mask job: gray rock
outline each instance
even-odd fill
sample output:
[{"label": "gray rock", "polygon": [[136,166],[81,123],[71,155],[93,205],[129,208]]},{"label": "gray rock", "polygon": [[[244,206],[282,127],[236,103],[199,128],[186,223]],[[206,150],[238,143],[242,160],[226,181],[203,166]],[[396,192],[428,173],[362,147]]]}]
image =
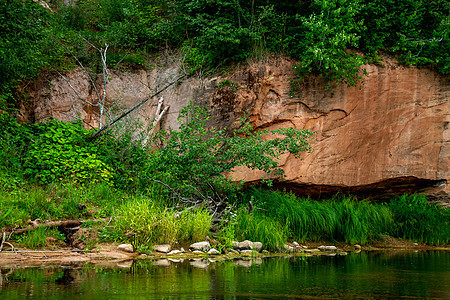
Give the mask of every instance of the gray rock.
[{"label": "gray rock", "polygon": [[161,245],[155,245],[153,246],[153,250],[163,253],[168,253],[170,252],[172,248],[171,249],[171,245],[167,244],[163,244]]},{"label": "gray rock", "polygon": [[134,251],[133,246],[130,244],[121,244],[117,246],[117,248],[118,250],[130,253],[133,253]]},{"label": "gray rock", "polygon": [[233,249],[237,249],[239,244],[239,242],[235,241],[230,242],[232,243],[232,245]]},{"label": "gray rock", "polygon": [[258,251],[256,252],[261,252],[263,245],[261,242],[254,242],[253,245],[253,250]]},{"label": "gray rock", "polygon": [[220,255],[221,253],[217,250],[213,248],[211,248],[207,253],[211,255]]},{"label": "gray rock", "polygon": [[206,252],[207,251],[211,248],[210,243],[206,241],[202,242],[198,242],[191,245],[190,244],[190,249],[196,251],[194,250]]},{"label": "gray rock", "polygon": [[299,246],[299,245],[295,240],[292,244],[296,247]]},{"label": "gray rock", "polygon": [[334,246],[320,246],[317,248],[321,251],[326,252],[334,252],[338,249]]},{"label": "gray rock", "polygon": [[184,253],[185,251],[186,250],[182,247],[181,247],[180,251]]},{"label": "gray rock", "polygon": [[173,255],[180,254],[183,252],[179,250],[173,250],[169,252],[168,255]]},{"label": "gray rock", "polygon": [[253,246],[253,243],[251,241],[247,240],[246,240],[244,241],[243,241],[239,243],[238,242],[237,249],[240,250],[252,250]]},{"label": "gray rock", "polygon": [[204,252],[203,251],[195,250],[191,252],[194,254],[204,254]]}]

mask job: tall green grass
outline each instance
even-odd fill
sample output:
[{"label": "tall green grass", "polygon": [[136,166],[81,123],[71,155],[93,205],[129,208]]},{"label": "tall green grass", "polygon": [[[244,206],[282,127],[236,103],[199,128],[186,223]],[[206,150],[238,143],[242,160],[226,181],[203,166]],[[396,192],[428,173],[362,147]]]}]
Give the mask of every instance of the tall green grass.
[{"label": "tall green grass", "polygon": [[16,239],[17,243],[21,246],[25,246],[25,247],[33,249],[42,248],[47,245],[47,237],[52,237],[62,241],[65,239],[64,234],[60,233],[57,228],[48,228],[40,227],[35,230],[19,235]]},{"label": "tall green grass", "polygon": [[396,225],[392,227],[390,231],[393,236],[400,237],[423,243],[441,245],[450,243],[450,210],[441,208],[435,204],[431,204],[427,202],[426,196],[414,194],[415,195],[404,195],[391,200],[389,207],[393,213]]},{"label": "tall green grass", "polygon": [[253,241],[262,242],[264,247],[269,250],[276,250],[281,249],[286,242],[288,237],[288,227],[274,220],[263,215],[255,214],[249,214],[244,209],[238,212],[234,226],[235,239],[243,241],[247,239]]},{"label": "tall green grass", "polygon": [[253,200],[255,208],[255,214],[269,218],[288,228],[288,237],[302,241],[344,241],[350,243],[356,243],[365,244],[375,238],[382,233],[386,233],[393,224],[393,219],[390,211],[385,205],[376,205],[365,201],[359,202],[350,197],[337,197],[333,199],[319,202],[308,199],[298,199],[294,194],[287,194],[280,191],[269,191],[261,189],[253,189],[246,193],[246,198]]},{"label": "tall green grass", "polygon": [[127,202],[118,209],[116,213],[115,230],[124,236],[128,236],[133,245],[137,249],[150,249],[153,244],[164,243],[175,244],[176,242],[183,243],[204,240],[210,229],[211,223],[211,217],[208,211],[203,209],[184,211],[180,216],[173,210],[157,204],[150,199],[146,198],[138,198]]}]

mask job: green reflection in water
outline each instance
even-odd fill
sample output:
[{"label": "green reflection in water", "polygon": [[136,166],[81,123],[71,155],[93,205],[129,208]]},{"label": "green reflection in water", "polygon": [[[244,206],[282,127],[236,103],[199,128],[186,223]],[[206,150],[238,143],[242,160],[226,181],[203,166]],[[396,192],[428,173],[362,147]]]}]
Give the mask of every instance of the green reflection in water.
[{"label": "green reflection in water", "polygon": [[0,294],[1,299],[136,299],[163,298],[184,299],[289,298],[332,298],[371,299],[404,297],[409,298],[434,298],[441,299],[450,298],[450,252],[379,252],[353,254],[342,257],[300,257],[259,259],[251,261],[233,261],[209,263],[205,261],[185,261],[181,263],[172,263],[168,261],[160,261],[157,266],[153,261],[139,261],[122,268],[96,267],[89,265],[68,268],[56,267],[15,269],[7,268],[1,269]]}]

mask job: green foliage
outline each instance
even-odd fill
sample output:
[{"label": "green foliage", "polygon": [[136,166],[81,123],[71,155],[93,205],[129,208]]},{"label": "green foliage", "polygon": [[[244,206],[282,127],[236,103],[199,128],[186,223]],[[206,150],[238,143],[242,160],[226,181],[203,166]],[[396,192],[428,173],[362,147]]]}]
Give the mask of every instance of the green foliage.
[{"label": "green foliage", "polygon": [[[133,192],[139,191],[142,192],[153,189],[146,175],[147,170],[151,156],[145,147],[142,147],[143,135],[136,135],[136,131],[143,133],[142,126],[128,119],[113,128],[110,135],[106,135],[97,140],[93,144],[97,149],[97,153],[99,158],[114,171],[112,179],[114,186],[122,190]],[[124,125],[127,124],[132,126]]]},{"label": "green foliage", "polygon": [[186,210],[182,211],[181,216],[177,220],[178,225],[179,227],[177,235],[177,241],[183,243],[195,242],[199,241],[204,240],[209,233],[211,225],[211,216],[208,210],[204,209],[199,209],[195,210]]},{"label": "green foliage", "polygon": [[0,30],[2,33],[0,36],[0,83],[0,109],[5,109],[8,103],[14,102],[15,94],[15,90],[22,81],[35,76],[39,70],[48,64],[51,53],[46,52],[46,33],[49,27],[50,16],[49,12],[33,1],[9,0],[0,0]]},{"label": "green foliage", "polygon": [[437,205],[428,203],[425,196],[416,194],[412,195],[405,195],[395,198],[388,204],[394,215],[395,224],[390,231],[392,235],[423,243],[442,245],[448,244],[450,240],[450,211],[437,206]]},{"label": "green foliage", "polygon": [[238,240],[242,240],[249,239],[247,240],[262,242],[264,248],[269,250],[276,251],[282,249],[288,238],[288,230],[287,226],[263,215],[255,214],[248,214],[244,209],[238,212],[234,229],[235,233],[235,238]]},{"label": "green foliage", "polygon": [[130,201],[121,206],[118,210],[115,225],[116,231],[123,236],[127,235],[136,249],[150,249],[151,245],[159,243],[168,243],[173,245],[176,242],[192,242],[204,239],[209,230],[211,223],[211,218],[208,212],[204,210],[200,210],[188,212],[186,211],[177,219],[175,211],[159,206],[149,199],[141,198]]},{"label": "green foliage", "polygon": [[450,22],[449,16],[450,2],[443,0],[421,1],[405,0],[400,1],[388,0],[378,0],[374,1],[365,1],[361,9],[359,19],[364,20],[364,26],[360,28],[359,48],[369,55],[381,49],[398,55],[401,62],[408,65],[416,65],[421,66],[429,64],[435,65],[442,74],[449,74],[450,68],[450,62],[447,54],[450,48],[449,30]]},{"label": "green foliage", "polygon": [[225,87],[229,87],[233,89],[233,90],[237,90],[238,88],[238,86],[232,81],[227,79],[222,81],[218,84],[218,88],[219,90],[225,88]]},{"label": "green foliage", "polygon": [[360,68],[364,61],[360,56],[346,50],[351,47],[356,47],[360,37],[357,34],[358,28],[362,26],[362,21],[357,21],[356,17],[361,9],[361,5],[360,1],[346,0],[333,1],[325,0],[315,0],[313,6],[312,13],[308,16],[296,16],[301,25],[299,31],[295,36],[301,40],[301,44],[290,52],[301,60],[299,64],[295,66],[296,74],[302,79],[310,73],[323,76],[331,83],[341,83],[351,86],[356,86],[362,78]]},{"label": "green foliage", "polygon": [[245,197],[253,200],[255,207],[255,214],[261,215],[278,222],[283,226],[287,226],[288,230],[288,237],[302,241],[344,241],[350,243],[354,243],[365,244],[375,238],[380,234],[387,232],[393,221],[391,212],[388,208],[382,205],[371,204],[365,201],[357,202],[351,198],[336,198],[330,201],[325,201],[319,202],[306,199],[299,199],[292,194],[287,194],[277,191],[267,191],[260,189],[252,189]]},{"label": "green foliage", "polygon": [[[29,185],[17,185],[6,190],[0,187],[2,194],[0,197],[0,228],[5,227],[25,226],[28,219],[34,220],[37,219],[45,220],[74,219],[90,216],[97,218],[111,216],[114,212],[127,198],[124,194],[104,183],[88,184],[84,186],[80,186],[79,184],[67,182],[63,184],[52,184],[44,187]],[[80,204],[84,204],[87,209],[80,209]],[[0,172],[0,182],[2,182],[2,175]]]},{"label": "green foliage", "polygon": [[39,249],[45,247],[47,244],[47,238],[52,237],[64,242],[65,236],[56,229],[47,228],[43,227],[40,227],[35,230],[22,234],[16,238],[17,243],[22,246],[32,249]]},{"label": "green foliage", "polygon": [[[213,128],[207,126],[209,117],[204,109],[191,104],[181,112],[180,119],[185,121],[178,130],[160,131],[153,137],[154,145],[163,145],[151,154],[147,174],[154,180],[159,180],[177,190],[177,194],[182,194],[182,190],[191,189],[195,193],[204,195],[212,190],[220,192],[224,192],[233,187],[224,173],[229,172],[236,166],[246,166],[252,169],[258,169],[270,174],[277,174],[282,176],[282,171],[278,166],[277,159],[281,154],[289,152],[298,157],[303,152],[312,150],[307,142],[313,133],[307,130],[298,130],[294,128],[282,128],[270,132],[266,131],[253,132],[250,123],[243,123],[242,127],[230,136],[226,131]],[[267,141],[264,136],[271,136]]]},{"label": "green foliage", "polygon": [[70,179],[82,183],[100,181],[110,182],[112,175],[112,169],[99,159],[95,153],[97,148],[86,141],[89,134],[80,124],[76,124],[66,123],[55,120],[51,120],[44,123],[34,125],[33,128],[36,131],[35,138],[30,144],[28,148],[27,157],[24,164],[25,174],[34,180],[40,183],[49,183],[57,180]]},{"label": "green foliage", "polygon": [[12,108],[19,96],[16,90],[18,86],[38,75],[40,71],[65,70],[76,67],[73,55],[87,68],[95,72],[99,62],[98,53],[89,44],[99,45],[110,44],[108,58],[111,67],[130,66],[145,66],[147,54],[170,47],[183,47],[190,73],[231,62],[241,61],[250,57],[258,57],[271,52],[287,54],[301,61],[296,66],[296,72],[300,79],[312,74],[325,77],[330,84],[339,83],[354,86],[359,83],[363,74],[360,69],[363,62],[376,60],[380,51],[396,55],[403,64],[420,66],[431,65],[444,74],[450,74],[450,60],[447,54],[450,49],[449,26],[449,2],[444,0],[374,0],[320,0],[291,2],[268,0],[243,1],[229,0],[194,0],[170,1],[110,0],[76,1],[76,5],[68,5],[60,1],[51,13],[34,1],[2,0],[0,11],[0,27],[3,33],[0,38],[0,79],[3,84],[0,88],[0,109]]},{"label": "green foliage", "polygon": [[22,167],[24,159],[26,155],[27,144],[30,138],[30,131],[28,127],[20,125],[11,115],[0,112],[0,172],[4,172],[4,176],[14,178],[19,181],[22,179],[23,167]]}]

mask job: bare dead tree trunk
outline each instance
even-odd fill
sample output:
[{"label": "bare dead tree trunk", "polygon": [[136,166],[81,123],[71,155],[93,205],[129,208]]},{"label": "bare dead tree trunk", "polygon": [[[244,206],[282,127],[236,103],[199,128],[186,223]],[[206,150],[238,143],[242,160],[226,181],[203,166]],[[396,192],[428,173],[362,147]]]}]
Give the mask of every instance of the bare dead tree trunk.
[{"label": "bare dead tree trunk", "polygon": [[109,75],[107,67],[107,52],[109,45],[105,43],[105,48],[99,48],[95,46],[89,42],[85,40],[88,43],[100,53],[101,60],[102,64],[102,77],[103,89],[100,95],[97,89],[94,80],[78,59],[75,58],[78,63],[84,72],[86,73],[98,99],[96,103],[90,101],[82,97],[78,92],[73,86],[68,78],[58,72],[62,79],[66,82],[76,95],[78,99],[92,107],[98,107],[99,112],[97,113],[93,109],[93,113],[98,115],[94,117],[99,124],[99,129],[103,128],[105,122],[105,118],[106,94],[107,85],[109,80]]},{"label": "bare dead tree trunk", "polygon": [[165,86],[164,87],[145,99],[126,111],[116,118],[104,126],[99,130],[92,135],[90,139],[95,139],[102,135],[105,131],[117,122],[119,121],[128,115],[135,110],[139,108],[153,98],[157,96],[171,86],[186,76],[187,75],[181,75],[176,79]]},{"label": "bare dead tree trunk", "polygon": [[162,96],[158,102],[158,103],[153,119],[152,124],[149,126],[147,134],[143,142],[143,145],[147,145],[148,141],[149,140],[151,135],[152,135],[159,130],[160,125],[162,117],[165,115],[168,110],[170,106],[167,106],[162,109],[163,104],[164,100]]},{"label": "bare dead tree trunk", "polygon": [[107,60],[106,54],[107,55],[108,44],[105,43],[105,47],[104,49],[100,48],[100,49],[97,48],[100,54],[102,62],[102,74],[103,90],[101,98],[98,102],[99,112],[100,116],[99,117],[99,128],[103,128],[103,122],[105,109],[106,101],[106,89],[109,77],[106,60]]},{"label": "bare dead tree trunk", "polygon": [[[68,78],[62,74],[58,73],[61,77],[70,87],[80,101],[92,107],[98,107],[98,113],[94,110],[94,119],[98,122],[99,126],[98,130],[91,136],[91,139],[95,139],[102,135],[107,130],[116,123],[149,101],[186,76],[185,74],[180,76],[134,106],[127,110],[117,117],[113,119],[110,115],[108,123],[104,115],[109,113],[106,107],[106,102],[107,98],[106,91],[109,80],[109,75],[107,67],[107,53],[109,45],[105,43],[105,48],[99,48],[94,45],[85,39],[83,40],[99,52],[102,65],[102,82],[103,86],[101,94],[98,91],[93,78],[78,59],[73,55],[75,59],[82,69],[87,75],[98,100],[96,103],[82,97],[78,91],[73,86]],[[155,116],[149,135],[153,134],[161,121],[161,118],[166,114],[169,107],[167,106],[161,112],[162,104],[162,97],[159,104],[158,102],[158,107]]]}]

